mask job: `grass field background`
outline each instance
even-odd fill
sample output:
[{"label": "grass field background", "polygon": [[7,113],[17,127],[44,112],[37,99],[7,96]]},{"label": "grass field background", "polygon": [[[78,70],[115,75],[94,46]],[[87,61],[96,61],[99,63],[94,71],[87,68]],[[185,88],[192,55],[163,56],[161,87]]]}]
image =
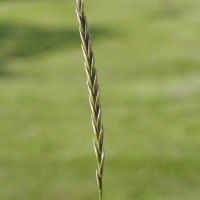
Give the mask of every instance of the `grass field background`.
[{"label": "grass field background", "polygon": [[[171,0],[171,6],[167,7],[162,0],[85,0],[85,9],[92,40],[101,91],[102,116],[105,132],[104,146],[106,153],[103,190],[104,200],[199,200],[200,196],[200,44],[200,0]],[[6,0],[0,2],[0,200],[90,200],[99,199],[95,177],[95,170],[97,166],[92,142],[93,134],[86,82],[86,76],[83,63],[84,59],[81,51],[77,17],[75,13],[76,4],[75,0],[37,1],[17,1]]]}]

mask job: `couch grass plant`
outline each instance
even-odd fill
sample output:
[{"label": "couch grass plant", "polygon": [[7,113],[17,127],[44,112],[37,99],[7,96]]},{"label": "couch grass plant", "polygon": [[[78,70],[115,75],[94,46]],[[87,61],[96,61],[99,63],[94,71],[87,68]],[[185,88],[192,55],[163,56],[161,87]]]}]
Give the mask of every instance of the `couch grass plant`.
[{"label": "couch grass plant", "polygon": [[105,152],[103,149],[104,129],[102,124],[101,123],[101,116],[102,114],[100,100],[100,91],[98,82],[97,71],[95,67],[95,63],[94,54],[92,50],[91,35],[90,37],[88,26],[87,19],[85,15],[84,8],[84,0],[77,0],[77,3],[78,7],[76,10],[77,17],[79,22],[79,30],[82,43],[81,47],[82,47],[83,54],[85,59],[85,69],[87,76],[87,84],[89,92],[89,101],[92,113],[91,117],[92,119],[92,123],[95,136],[93,139],[94,148],[97,160],[98,166],[98,170],[96,170],[96,176],[99,192],[99,200],[103,199],[102,198],[102,180],[104,165],[105,156]]}]

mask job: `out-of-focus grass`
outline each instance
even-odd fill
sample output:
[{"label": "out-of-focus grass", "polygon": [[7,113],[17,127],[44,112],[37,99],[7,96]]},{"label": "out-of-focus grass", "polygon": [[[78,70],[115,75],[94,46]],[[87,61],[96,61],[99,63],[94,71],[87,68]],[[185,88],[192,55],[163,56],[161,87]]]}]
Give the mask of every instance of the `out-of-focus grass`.
[{"label": "out-of-focus grass", "polygon": [[[199,187],[200,183],[200,122],[200,4],[198,0],[171,1],[171,11],[166,13],[162,5],[162,1],[150,0],[97,1],[85,0],[85,7],[92,39],[100,85],[103,114],[102,118],[105,129],[105,143],[106,157],[104,181],[104,199],[147,200],[178,200],[199,199],[200,195]],[[95,177],[96,162],[92,144],[93,133],[92,129],[85,74],[75,11],[76,1],[0,1],[0,183],[0,199],[5,200],[87,200],[97,199],[98,194]]]}]

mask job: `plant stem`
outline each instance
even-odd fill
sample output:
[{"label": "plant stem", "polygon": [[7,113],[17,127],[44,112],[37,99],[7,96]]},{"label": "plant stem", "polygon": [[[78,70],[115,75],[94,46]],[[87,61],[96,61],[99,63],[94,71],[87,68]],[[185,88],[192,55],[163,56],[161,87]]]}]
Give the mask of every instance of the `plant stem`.
[{"label": "plant stem", "polygon": [[99,192],[99,200],[102,200],[102,193]]}]

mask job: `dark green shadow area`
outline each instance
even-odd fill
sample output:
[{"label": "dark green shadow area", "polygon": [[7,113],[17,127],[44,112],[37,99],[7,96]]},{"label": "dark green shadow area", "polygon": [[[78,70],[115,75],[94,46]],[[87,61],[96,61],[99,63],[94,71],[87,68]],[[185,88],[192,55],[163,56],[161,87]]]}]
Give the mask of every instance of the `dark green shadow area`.
[{"label": "dark green shadow area", "polygon": [[[78,28],[74,30],[75,29],[58,29],[50,30],[34,27],[23,26],[9,25],[0,25],[0,45],[8,48],[7,44],[11,46],[7,56],[16,57],[21,57],[36,56],[40,54],[44,53],[48,50],[56,50],[60,48],[77,48],[77,46],[80,46],[80,40]],[[90,27],[90,32],[92,36],[92,40],[94,41],[101,38],[107,37],[112,35],[111,31],[109,30],[98,27]]]},{"label": "dark green shadow area", "polygon": [[[35,57],[40,56],[47,53],[61,49],[66,49],[71,50],[80,47],[81,42],[78,29],[67,28],[63,29],[48,29],[40,27],[29,26],[25,25],[5,24],[0,24],[0,44],[1,48],[0,59],[0,76],[6,76],[8,75],[4,69],[4,67],[8,61],[18,58],[22,58]],[[91,32],[93,42],[99,40],[107,38],[112,35],[112,31],[101,27],[90,27],[90,34]]]}]

